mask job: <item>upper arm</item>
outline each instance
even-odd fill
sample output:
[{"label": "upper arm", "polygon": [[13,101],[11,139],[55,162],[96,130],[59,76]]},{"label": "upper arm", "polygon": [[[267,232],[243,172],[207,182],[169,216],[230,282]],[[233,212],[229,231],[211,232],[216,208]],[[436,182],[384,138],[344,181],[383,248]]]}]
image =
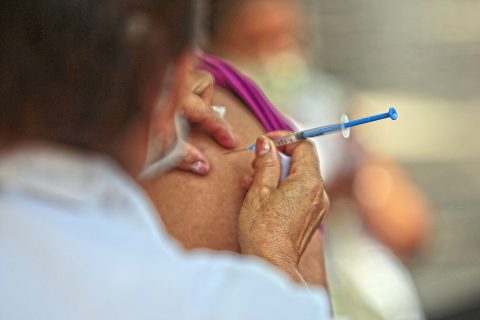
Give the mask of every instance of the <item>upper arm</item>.
[{"label": "upper arm", "polygon": [[[154,202],[168,231],[187,248],[207,247],[211,249],[222,250],[239,251],[239,246],[237,240],[237,216],[243,202],[246,192],[242,186],[243,177],[253,173],[251,166],[253,154],[249,152],[242,152],[224,155],[227,150],[217,145],[213,139],[200,129],[194,127],[189,141],[202,151],[209,160],[211,165],[211,171],[207,176],[203,177],[179,170],[173,170],[145,184],[146,189]],[[227,110],[226,119],[231,125],[239,147],[245,146],[251,143],[264,132],[263,128],[257,120],[238,99],[222,90],[217,88],[214,99],[214,104],[225,106]]]},{"label": "upper arm", "polygon": [[[190,141],[204,153],[211,163],[211,172],[206,176],[198,176],[185,171],[173,170],[151,181],[144,185],[156,207],[168,232],[182,244],[186,249],[203,248],[240,252],[237,235],[237,220],[246,192],[241,183],[245,176],[253,174],[251,163],[253,159],[253,154],[249,152],[242,152],[225,155],[226,150],[217,145],[205,132],[197,128],[193,128]],[[230,124],[237,141],[237,146],[242,147],[250,144],[265,131],[258,121],[239,100],[232,95],[220,89],[216,89],[214,104],[225,106],[227,110],[226,119]],[[302,257],[299,267],[307,282],[314,284],[325,284],[325,277],[323,263],[323,251],[319,232],[316,233]]]}]

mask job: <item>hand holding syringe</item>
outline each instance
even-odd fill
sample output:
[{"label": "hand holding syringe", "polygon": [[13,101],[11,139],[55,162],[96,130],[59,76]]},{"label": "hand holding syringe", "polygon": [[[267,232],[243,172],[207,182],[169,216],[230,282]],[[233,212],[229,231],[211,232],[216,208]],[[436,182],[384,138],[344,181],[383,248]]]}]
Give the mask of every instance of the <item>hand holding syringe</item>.
[{"label": "hand holding syringe", "polygon": [[[343,137],[348,138],[350,134],[350,128],[356,126],[371,122],[389,118],[395,120],[399,117],[396,111],[392,106],[387,113],[380,114],[356,120],[350,121],[346,115],[342,115],[340,123],[337,123],[329,125],[296,132],[281,137],[271,138],[277,146],[282,146],[297,142],[309,138],[326,135],[337,132],[342,132]],[[281,177],[280,181],[283,181],[288,175],[290,170],[291,158],[285,155],[281,152],[278,153],[282,164],[281,169]],[[256,146],[255,143],[244,148],[224,153],[226,154],[241,151],[254,151]]]},{"label": "hand holding syringe", "polygon": [[[392,106],[387,113],[380,114],[356,120],[350,121],[344,113],[341,118],[341,122],[324,126],[296,132],[281,137],[273,138],[274,143],[278,146],[281,146],[297,142],[309,138],[326,135],[337,132],[342,132],[343,137],[348,138],[350,134],[350,128],[356,126],[388,118],[395,120],[399,117],[396,111]],[[255,151],[255,143],[244,148],[226,152],[225,154],[241,151]]]}]

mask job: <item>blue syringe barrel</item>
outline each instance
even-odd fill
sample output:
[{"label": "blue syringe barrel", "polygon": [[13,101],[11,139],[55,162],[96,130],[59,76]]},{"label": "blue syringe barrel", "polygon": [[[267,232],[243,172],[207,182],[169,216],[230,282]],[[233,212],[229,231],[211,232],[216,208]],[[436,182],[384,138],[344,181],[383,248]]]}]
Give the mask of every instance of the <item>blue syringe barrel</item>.
[{"label": "blue syringe barrel", "polygon": [[302,140],[308,138],[325,135],[328,134],[342,131],[342,124],[340,123],[335,123],[337,124],[333,124],[316,128],[311,129],[298,132],[297,134],[299,135],[299,140]]},{"label": "blue syringe barrel", "polygon": [[[309,129],[290,134],[286,136],[278,137],[273,139],[276,145],[279,146],[285,145],[293,143],[310,138],[327,135],[328,134],[338,132],[342,132],[346,139],[349,135],[349,128],[363,124],[371,122],[388,118],[392,118],[390,119],[395,120],[399,117],[396,111],[392,106],[387,113],[380,114],[351,121],[348,121],[348,117],[345,115],[342,116],[341,123],[337,123],[325,126]],[[251,151],[255,151],[255,144],[250,145],[244,150]]]}]

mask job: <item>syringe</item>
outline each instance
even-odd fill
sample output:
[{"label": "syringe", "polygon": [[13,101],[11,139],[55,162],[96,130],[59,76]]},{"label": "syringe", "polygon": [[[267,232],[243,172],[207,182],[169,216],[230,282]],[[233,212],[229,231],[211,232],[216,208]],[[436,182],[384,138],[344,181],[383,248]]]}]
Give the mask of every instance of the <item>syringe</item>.
[{"label": "syringe", "polygon": [[[278,146],[286,145],[310,138],[321,136],[337,132],[342,132],[343,137],[348,138],[350,134],[350,128],[356,126],[388,118],[393,120],[397,120],[398,114],[394,107],[391,107],[388,112],[351,121],[348,118],[344,113],[341,117],[341,122],[311,129],[295,132],[291,134],[273,139],[274,143]],[[229,153],[240,151],[255,151],[255,142],[247,147],[228,152]]]}]

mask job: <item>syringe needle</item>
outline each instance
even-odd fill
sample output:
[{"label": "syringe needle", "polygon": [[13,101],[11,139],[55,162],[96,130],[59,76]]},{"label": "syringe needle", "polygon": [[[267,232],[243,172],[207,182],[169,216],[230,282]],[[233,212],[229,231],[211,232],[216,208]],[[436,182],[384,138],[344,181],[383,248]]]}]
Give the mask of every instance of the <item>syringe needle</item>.
[{"label": "syringe needle", "polygon": [[223,155],[226,155],[239,152],[242,151],[247,151],[247,149],[246,148],[242,148],[242,149],[231,150],[223,153]]}]

